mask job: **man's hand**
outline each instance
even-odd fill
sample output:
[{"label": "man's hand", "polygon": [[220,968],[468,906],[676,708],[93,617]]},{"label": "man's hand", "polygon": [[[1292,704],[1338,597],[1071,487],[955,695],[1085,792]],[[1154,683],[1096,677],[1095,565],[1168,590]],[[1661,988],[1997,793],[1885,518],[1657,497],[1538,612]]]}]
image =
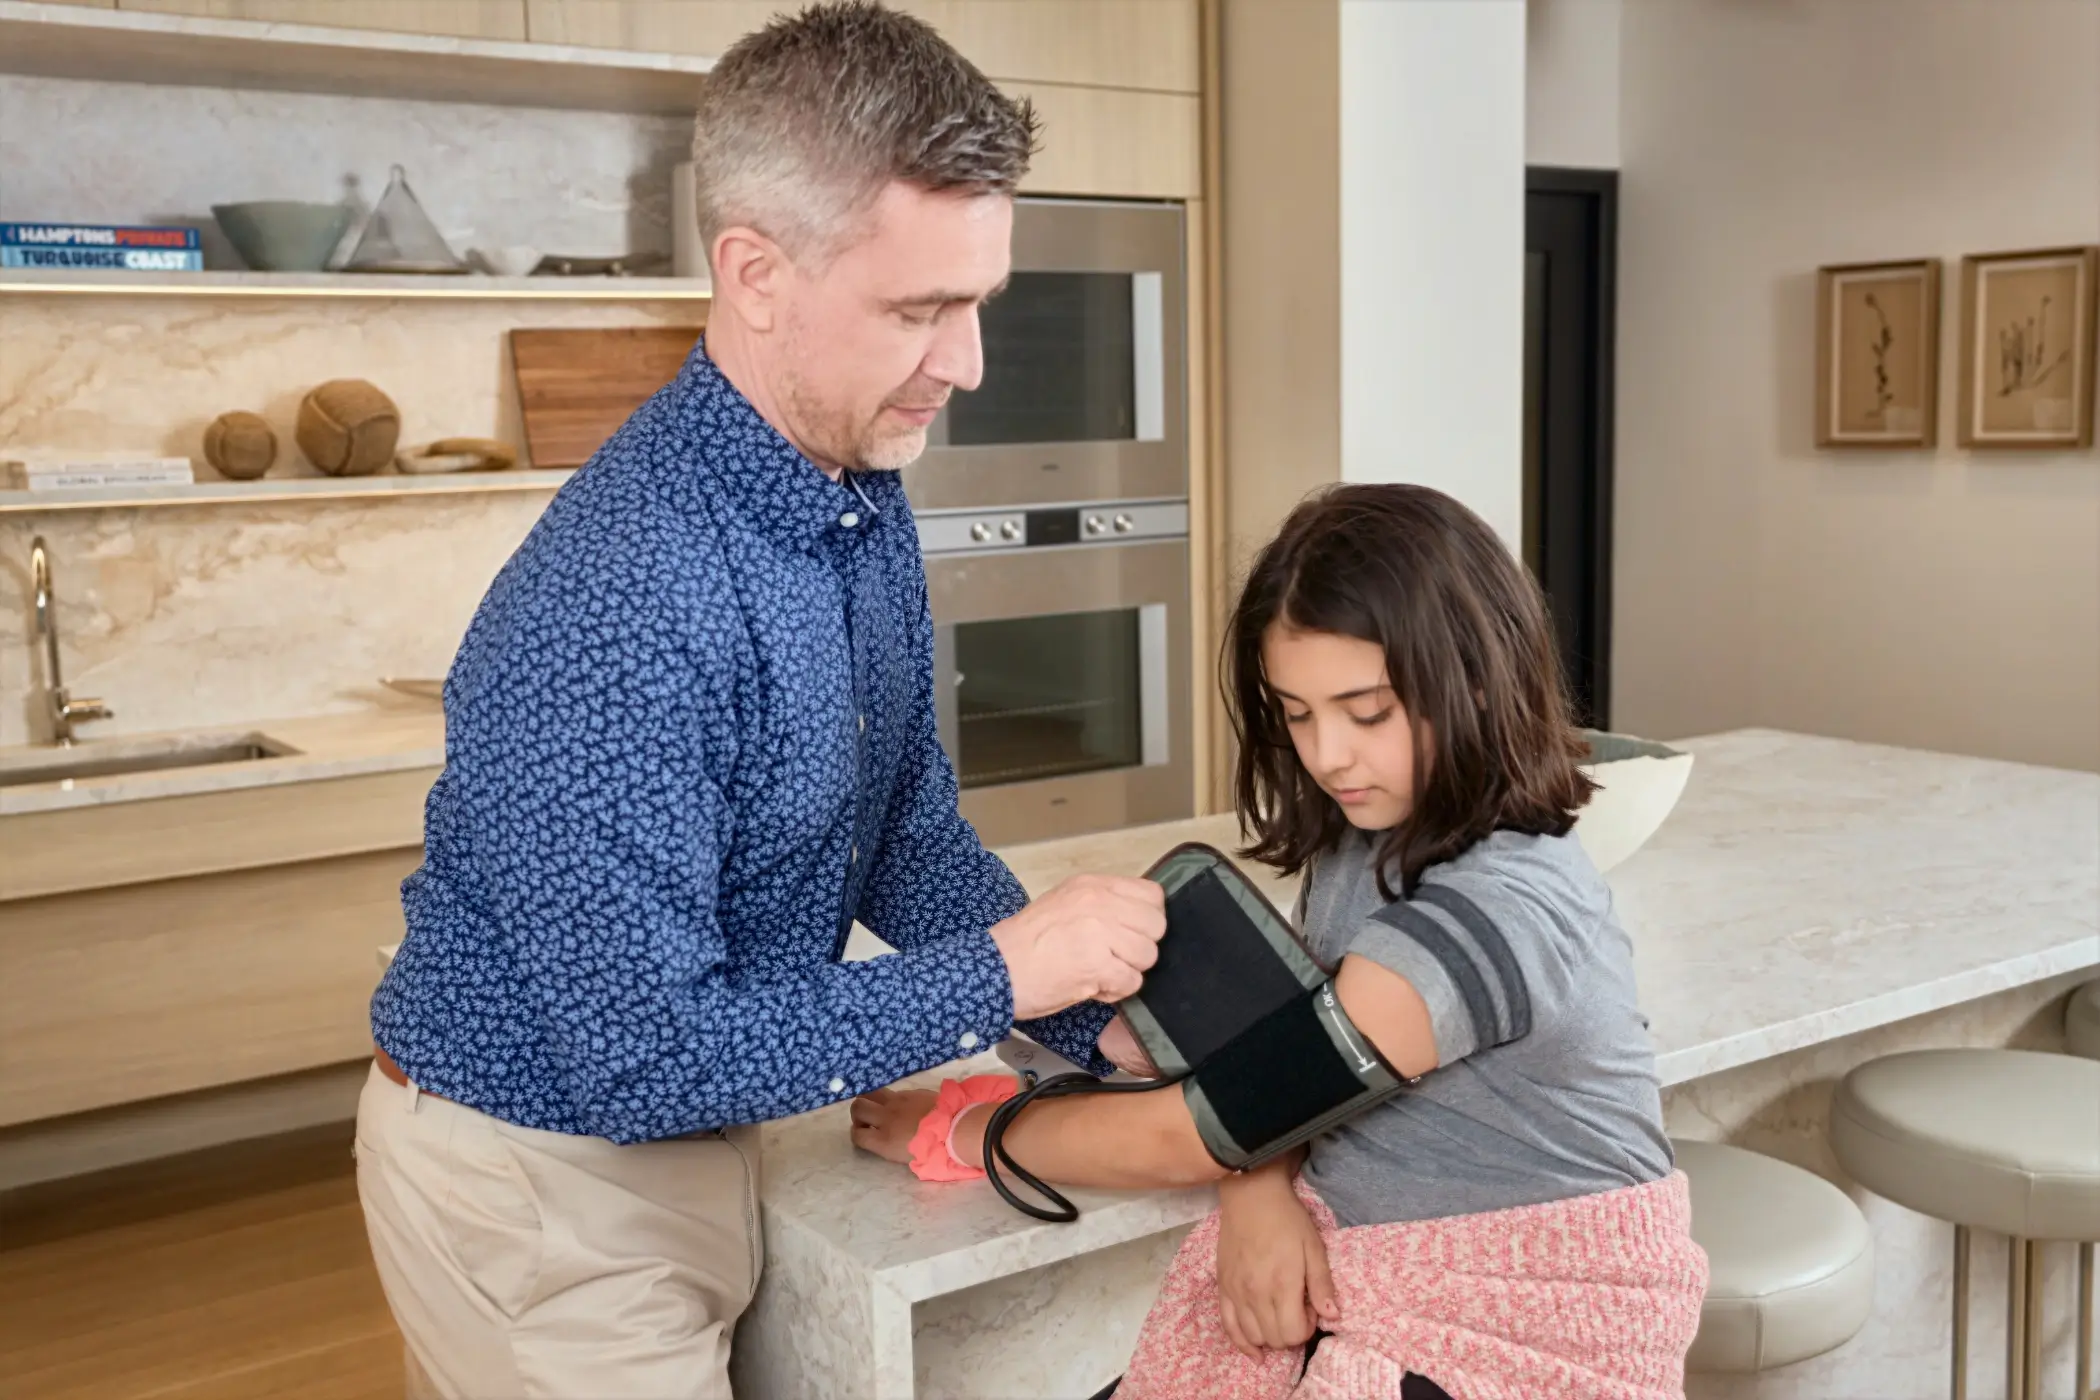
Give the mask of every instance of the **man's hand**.
[{"label": "man's hand", "polygon": [[1135,993],[1157,956],[1157,943],[1165,931],[1164,892],[1155,882],[1137,878],[1084,875],[1069,879],[990,931],[1005,961],[1013,991],[1016,1021],[1037,1019],[1089,1000],[1117,1001]]},{"label": "man's hand", "polygon": [[1220,1183],[1221,1225],[1218,1260],[1221,1319],[1232,1344],[1251,1357],[1263,1350],[1303,1347],[1319,1323],[1339,1317],[1323,1242],[1314,1222],[1293,1191],[1291,1165],[1276,1163]]},{"label": "man's hand", "polygon": [[1133,1032],[1124,1016],[1118,1014],[1104,1029],[1098,1041],[1099,1050],[1117,1069],[1143,1079],[1158,1079],[1160,1072]]}]

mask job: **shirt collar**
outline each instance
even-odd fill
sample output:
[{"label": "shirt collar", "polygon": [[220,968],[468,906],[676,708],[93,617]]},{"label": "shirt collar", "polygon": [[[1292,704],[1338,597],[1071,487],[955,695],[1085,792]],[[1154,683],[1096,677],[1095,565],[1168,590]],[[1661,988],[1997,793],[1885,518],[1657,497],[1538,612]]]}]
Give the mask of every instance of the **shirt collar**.
[{"label": "shirt collar", "polygon": [[718,491],[730,497],[751,527],[782,546],[807,550],[829,537],[866,532],[880,512],[876,504],[886,493],[879,489],[864,490],[850,475],[844,484],[831,480],[771,425],[727,378],[707,353],[704,337],[695,345],[674,385],[678,415],[688,441],[695,446],[702,470],[689,475],[698,498]]}]

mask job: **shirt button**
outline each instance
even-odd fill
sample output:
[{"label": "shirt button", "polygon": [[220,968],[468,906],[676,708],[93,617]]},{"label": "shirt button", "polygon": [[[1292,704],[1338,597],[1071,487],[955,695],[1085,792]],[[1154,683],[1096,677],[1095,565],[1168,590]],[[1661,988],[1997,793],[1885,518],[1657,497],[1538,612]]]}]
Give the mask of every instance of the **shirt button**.
[{"label": "shirt button", "polygon": [[967,1051],[975,1048],[979,1042],[979,1037],[973,1032],[966,1032],[960,1037],[959,1044],[961,1048]]},{"label": "shirt button", "polygon": [[842,527],[850,529],[856,527],[859,523],[859,517],[857,513],[848,511],[839,517],[839,523]]},{"label": "shirt button", "polygon": [[861,732],[865,732],[866,727],[866,719],[864,713],[858,717],[858,727]]},{"label": "shirt button", "polygon": [[857,844],[849,848],[849,864],[857,863]]},{"label": "shirt button", "polygon": [[829,1084],[829,1091],[835,1094],[842,1093],[845,1089],[845,1082],[840,1078],[833,1078]]}]

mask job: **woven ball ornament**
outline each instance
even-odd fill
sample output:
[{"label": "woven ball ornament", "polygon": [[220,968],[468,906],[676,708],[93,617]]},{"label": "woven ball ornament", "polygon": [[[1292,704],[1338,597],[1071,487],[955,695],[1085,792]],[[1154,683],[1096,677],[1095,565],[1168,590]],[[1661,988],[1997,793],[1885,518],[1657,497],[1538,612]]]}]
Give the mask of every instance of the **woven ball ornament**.
[{"label": "woven ball ornament", "polygon": [[400,412],[391,399],[367,380],[341,379],[320,384],[300,401],[294,437],[302,453],[322,472],[338,476],[361,476],[378,472],[392,462],[400,434]]},{"label": "woven ball ornament", "polygon": [[207,460],[222,476],[237,480],[253,480],[264,476],[275,462],[278,446],[275,432],[261,415],[245,411],[230,411],[213,420],[204,434],[203,451]]}]

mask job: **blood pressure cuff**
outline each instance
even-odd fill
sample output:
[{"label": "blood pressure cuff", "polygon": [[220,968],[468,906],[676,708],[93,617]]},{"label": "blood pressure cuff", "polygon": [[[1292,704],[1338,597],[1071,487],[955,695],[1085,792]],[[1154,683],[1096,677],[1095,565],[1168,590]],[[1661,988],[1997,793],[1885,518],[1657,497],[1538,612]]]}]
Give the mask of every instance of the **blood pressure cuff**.
[{"label": "blood pressure cuff", "polygon": [[1211,1157],[1232,1170],[1245,1170],[1286,1151],[1397,1091],[1404,1083],[1350,1021],[1336,996],[1331,979],[1296,936],[1289,923],[1230,861],[1213,848],[1191,843],[1171,850],[1147,875],[1166,891],[1167,930],[1140,993],[1120,1004],[1130,1026],[1165,1078],[1182,1081],[1183,1094]]}]

